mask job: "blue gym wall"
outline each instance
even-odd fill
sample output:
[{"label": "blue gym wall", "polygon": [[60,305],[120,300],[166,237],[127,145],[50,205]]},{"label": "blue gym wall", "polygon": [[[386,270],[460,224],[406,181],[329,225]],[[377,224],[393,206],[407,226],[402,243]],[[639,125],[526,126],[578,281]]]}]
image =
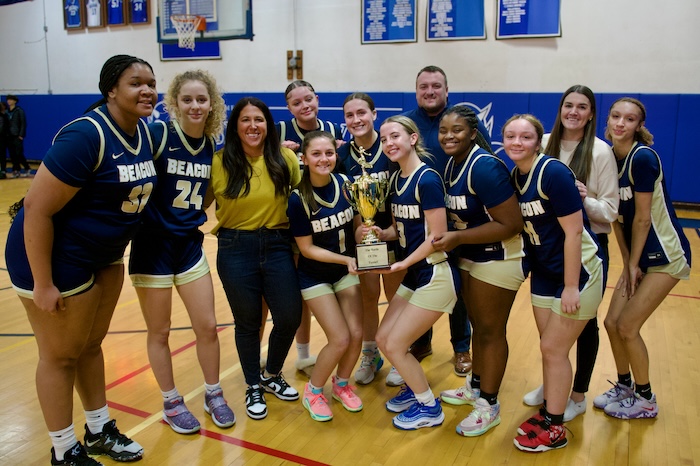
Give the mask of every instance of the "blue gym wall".
[{"label": "blue gym wall", "polygon": [[[625,94],[639,99],[646,105],[648,118],[646,124],[654,136],[654,147],[662,159],[668,189],[673,202],[700,203],[700,189],[694,186],[693,176],[700,171],[700,159],[691,145],[696,131],[700,126],[700,94]],[[552,128],[561,93],[471,93],[449,92],[450,104],[469,103],[481,116],[490,131],[495,150],[501,150],[501,126],[512,115],[518,113],[532,113],[542,121],[547,132]],[[69,121],[81,115],[88,106],[99,99],[99,95],[22,95],[20,103],[27,113],[28,127],[25,148],[27,158],[31,160],[41,160],[58,130]],[[371,93],[378,111],[377,126],[388,116],[416,107],[415,93],[377,93]],[[321,118],[339,123],[343,123],[342,104],[348,93],[320,93]],[[254,95],[262,99],[269,105],[276,120],[290,118],[283,95],[279,93],[259,93]],[[598,136],[603,138],[606,114],[612,102],[623,94],[597,94],[598,118]],[[243,94],[229,93],[224,96],[229,110]],[[161,116],[164,112],[161,101],[157,106],[155,116]]]}]

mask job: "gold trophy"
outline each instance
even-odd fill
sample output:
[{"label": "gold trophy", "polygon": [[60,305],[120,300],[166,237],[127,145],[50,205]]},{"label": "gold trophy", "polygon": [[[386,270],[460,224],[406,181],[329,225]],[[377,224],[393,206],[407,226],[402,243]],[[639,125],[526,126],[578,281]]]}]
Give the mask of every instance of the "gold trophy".
[{"label": "gold trophy", "polygon": [[[389,183],[387,179],[381,180],[370,176],[365,170],[373,166],[366,161],[366,153],[361,145],[357,149],[360,157],[358,162],[362,170],[362,175],[353,182],[346,180],[342,187],[343,194],[348,201],[361,215],[365,226],[369,228],[375,224],[373,219],[379,208],[384,202],[388,194]],[[356,247],[356,256],[358,271],[382,268],[387,268],[391,265],[387,243],[380,241],[371,229]],[[354,140],[351,144],[355,145]]]}]

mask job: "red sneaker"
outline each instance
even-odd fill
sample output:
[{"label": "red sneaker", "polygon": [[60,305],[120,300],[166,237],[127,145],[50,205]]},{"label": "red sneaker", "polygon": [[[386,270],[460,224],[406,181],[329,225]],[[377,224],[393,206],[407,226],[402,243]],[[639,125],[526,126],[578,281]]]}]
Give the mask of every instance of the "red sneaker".
[{"label": "red sneaker", "polygon": [[554,449],[562,448],[566,446],[568,442],[566,438],[566,431],[563,425],[549,425],[547,428],[546,424],[542,423],[532,431],[525,435],[519,435],[514,439],[514,443],[517,448],[522,451],[533,452],[542,452]]},{"label": "red sneaker", "polygon": [[540,427],[540,424],[544,419],[543,415],[539,411],[531,417],[521,424],[517,430],[518,434],[522,435],[526,435],[530,432]]}]

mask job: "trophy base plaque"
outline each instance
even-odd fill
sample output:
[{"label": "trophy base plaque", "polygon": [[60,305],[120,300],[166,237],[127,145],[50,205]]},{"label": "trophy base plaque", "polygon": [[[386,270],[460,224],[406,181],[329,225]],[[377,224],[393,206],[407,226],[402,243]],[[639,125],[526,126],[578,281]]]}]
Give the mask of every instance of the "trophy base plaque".
[{"label": "trophy base plaque", "polygon": [[388,248],[387,243],[383,242],[376,242],[378,243],[362,244],[358,244],[356,247],[356,258],[358,269],[358,271],[364,271],[374,269],[389,268],[391,264],[390,259],[393,254],[390,254]]}]

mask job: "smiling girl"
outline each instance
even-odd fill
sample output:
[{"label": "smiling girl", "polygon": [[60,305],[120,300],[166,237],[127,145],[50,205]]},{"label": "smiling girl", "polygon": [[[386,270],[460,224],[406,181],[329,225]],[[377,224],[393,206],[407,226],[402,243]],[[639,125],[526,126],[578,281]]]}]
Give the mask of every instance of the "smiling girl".
[{"label": "smiling girl", "polygon": [[571,348],[587,322],[595,316],[603,294],[604,274],[598,246],[585,220],[582,201],[572,171],[559,161],[540,153],[543,127],[534,116],[526,114],[512,116],[503,127],[504,150],[516,166],[511,174],[524,222],[526,253],[531,272],[531,299],[538,328],[542,329],[540,344],[543,362],[544,403],[539,412],[521,424],[514,442],[517,448],[525,451],[538,452],[565,447],[567,442],[563,418],[572,379],[572,370],[568,355]]},{"label": "smiling girl", "polygon": [[523,223],[516,197],[505,164],[489,152],[490,147],[478,131],[478,118],[472,110],[460,104],[446,110],[441,119],[438,138],[444,152],[451,157],[447,164],[444,178],[447,190],[450,231],[434,238],[434,249],[448,252],[456,249],[459,261],[463,299],[471,311],[469,315],[473,328],[473,365],[471,377],[466,379],[464,386],[440,393],[442,401],[456,405],[471,404],[475,409],[457,426],[457,433],[466,436],[477,436],[500,424],[500,406],[498,394],[508,358],[508,345],[506,337],[506,326],[511,308],[518,290],[525,278],[523,240],[520,234]]},{"label": "smiling girl", "polygon": [[235,421],[235,416],[225,401],[219,381],[219,343],[216,327],[213,286],[209,266],[202,247],[204,234],[198,229],[206,220],[204,197],[209,185],[213,154],[215,149],[214,136],[220,133],[225,114],[225,105],[212,76],[201,69],[180,73],[173,80],[164,99],[171,118],[169,123],[158,121],[149,125],[154,140],[155,150],[154,156],[159,182],[145,213],[142,227],[132,243],[129,272],[138,296],[148,331],[147,344],[149,360],[163,397],[163,418],[175,432],[187,434],[200,430],[200,423],[187,408],[175,385],[168,341],[172,306],[172,286],[176,287],[188,313],[196,336],[197,354],[205,383],[204,409],[218,427],[231,427]]},{"label": "smiling girl", "polygon": [[[583,202],[584,208],[603,254],[603,266],[607,275],[609,263],[608,244],[608,235],[611,231],[610,223],[616,220],[619,201],[618,188],[614,157],[610,146],[596,136],[596,99],[590,88],[580,85],[574,85],[565,91],[561,98],[559,108],[551,133],[543,136],[544,153],[557,158],[570,167],[576,176],[576,184]],[[566,406],[564,421],[568,422],[586,411],[586,395],[596,359],[599,343],[599,334],[597,318],[593,318],[587,323],[577,341],[576,358],[576,371],[572,390]],[[543,386],[541,385],[524,396],[523,402],[531,406],[540,406],[543,401]]]},{"label": "smiling girl", "polygon": [[[392,420],[395,427],[409,430],[440,425],[444,418],[439,399],[435,398],[419,362],[407,349],[413,341],[428,330],[444,313],[451,313],[456,302],[459,279],[456,271],[447,260],[447,252],[433,250],[432,241],[447,231],[447,217],[445,203],[445,189],[440,175],[420,159],[428,156],[423,147],[415,123],[406,116],[393,116],[384,121],[380,129],[380,136],[384,152],[391,161],[399,164],[400,169],[391,177],[388,200],[394,221],[388,228],[382,229],[375,225],[372,229],[381,241],[398,240],[397,261],[391,265],[390,272],[406,270],[406,274],[397,292],[391,301],[377,332],[377,344],[405,381],[399,394],[386,403],[387,410],[398,413]],[[357,230],[365,234],[366,227]]]},{"label": "smiling girl", "polygon": [[322,388],[337,365],[337,372],[333,379],[332,396],[351,412],[361,411],[363,404],[348,381],[360,351],[362,331],[361,296],[356,261],[354,257],[354,233],[361,220],[340,190],[347,176],[332,173],[335,168],[337,157],[334,137],[328,132],[314,131],[305,136],[302,148],[305,169],[299,186],[290,197],[288,211],[291,231],[301,252],[298,263],[299,280],[302,296],[327,336],[328,343],[320,351],[315,365],[304,391],[303,404],[315,421],[327,421],[333,416]]},{"label": "smiling girl", "polygon": [[[691,259],[689,244],[677,219],[666,188],[661,160],[656,152],[650,148],[654,138],[645,126],[646,109],[638,99],[623,97],[614,102],[609,112],[605,137],[613,142],[613,151],[617,160],[620,195],[619,220],[613,224],[623,261],[623,269],[614,291],[605,321],[605,325],[611,344],[618,374],[618,382],[609,390],[594,400],[594,405],[610,416],[622,419],[649,418],[658,416],[658,406],[649,381],[649,358],[647,349],[639,330],[679,281],[689,279]],[[633,385],[630,367],[636,381]]]},{"label": "smiling girl", "polygon": [[[378,132],[374,129],[374,123],[377,117],[374,102],[370,96],[364,93],[358,92],[347,96],[343,105],[346,126],[352,137],[351,143],[338,147],[339,171],[355,179],[362,175],[362,168],[360,164],[360,147],[366,152],[366,161],[373,166],[365,170],[370,176],[388,180],[390,176],[398,168],[397,164],[391,162],[383,152]],[[363,305],[363,338],[361,363],[355,374],[355,380],[360,384],[369,384],[383,365],[383,360],[376,344],[376,334],[379,323],[378,301],[380,296],[382,281],[387,301],[391,301],[403,278],[405,272],[389,273],[380,273],[360,274]],[[374,220],[382,228],[387,228],[393,223],[385,202],[379,207]],[[395,244],[389,244],[390,255],[394,253]]]},{"label": "smiling girl", "polygon": [[[143,118],[150,116],[157,101],[156,82],[152,67],[142,59],[127,55],[116,55],[105,61],[100,74],[99,88],[103,98],[86,114],[63,127],[56,136],[41,165],[9,232],[5,254],[10,279],[26,311],[35,336],[39,352],[36,382],[37,393],[52,444],[52,465],[101,465],[87,454],[105,454],[118,461],[134,461],[142,458],[143,448],[119,432],[115,420],[110,420],[106,397],[104,360],[101,344],[106,335],[122,287],[124,274],[123,257],[125,248],[137,230],[140,218],[156,182],[151,139]],[[85,449],[77,439],[72,422],[74,387],[79,394],[85,413]],[[139,171],[140,177],[122,176]]]}]

